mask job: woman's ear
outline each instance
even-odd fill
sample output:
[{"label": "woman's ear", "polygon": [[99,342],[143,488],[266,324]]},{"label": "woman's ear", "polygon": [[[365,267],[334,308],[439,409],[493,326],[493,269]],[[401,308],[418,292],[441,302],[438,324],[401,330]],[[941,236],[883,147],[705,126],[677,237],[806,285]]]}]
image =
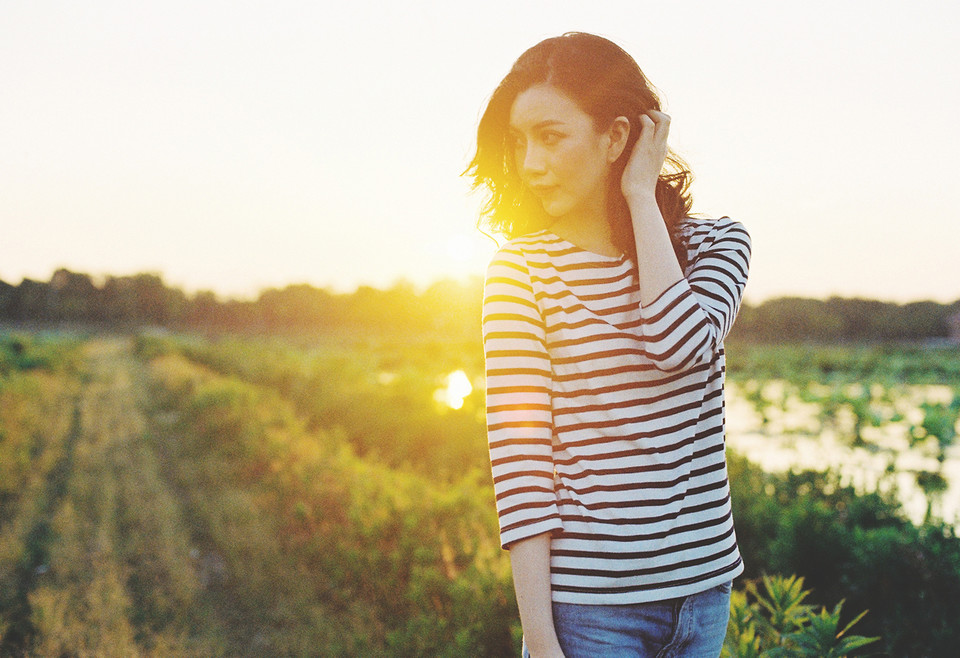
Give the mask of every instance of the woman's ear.
[{"label": "woman's ear", "polygon": [[618,116],[612,123],[608,132],[609,138],[608,155],[607,153],[608,162],[612,164],[621,156],[628,142],[631,128],[630,123],[628,118],[624,116]]}]

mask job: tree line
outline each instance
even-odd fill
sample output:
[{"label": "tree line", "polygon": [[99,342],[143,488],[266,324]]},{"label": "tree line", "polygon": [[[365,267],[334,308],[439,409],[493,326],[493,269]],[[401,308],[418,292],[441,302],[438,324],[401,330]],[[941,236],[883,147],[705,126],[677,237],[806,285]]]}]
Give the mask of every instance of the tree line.
[{"label": "tree line", "polygon": [[[264,290],[254,299],[224,299],[209,290],[189,295],[175,286],[167,285],[158,273],[143,273],[127,276],[109,276],[99,283],[89,275],[60,268],[45,282],[25,278],[17,286],[0,280],[0,322],[19,324],[79,324],[119,330],[150,326],[181,330],[248,332],[308,333],[451,334],[469,339],[478,335],[483,281],[477,276],[463,281],[441,280],[421,291],[404,281],[383,290],[364,285],[349,293],[337,293],[302,283]],[[960,300],[947,304],[927,300],[903,304],[868,299],[832,297],[825,300],[794,297],[781,297],[742,307],[730,339],[757,342],[812,341],[915,341],[960,339]]]}]

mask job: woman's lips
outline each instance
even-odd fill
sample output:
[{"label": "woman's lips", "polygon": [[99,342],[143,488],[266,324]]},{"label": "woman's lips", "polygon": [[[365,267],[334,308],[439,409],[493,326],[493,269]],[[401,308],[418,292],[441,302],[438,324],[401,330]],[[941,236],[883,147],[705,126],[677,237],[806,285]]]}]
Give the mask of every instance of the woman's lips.
[{"label": "woman's lips", "polygon": [[531,186],[532,191],[539,196],[543,196],[551,193],[556,190],[558,186],[554,185],[545,186],[542,185],[538,186]]}]

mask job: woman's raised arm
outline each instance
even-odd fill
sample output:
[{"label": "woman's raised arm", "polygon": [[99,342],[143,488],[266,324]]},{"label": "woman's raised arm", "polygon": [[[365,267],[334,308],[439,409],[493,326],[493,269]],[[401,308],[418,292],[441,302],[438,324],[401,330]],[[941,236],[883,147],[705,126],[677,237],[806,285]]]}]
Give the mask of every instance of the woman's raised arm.
[{"label": "woman's raised arm", "polygon": [[665,157],[670,117],[657,111],[641,117],[642,130],[624,172],[622,187],[631,215],[636,246],[645,350],[654,365],[663,370],[680,370],[703,362],[713,355],[730,329],[739,308],[748,273],[751,247],[749,236],[740,223],[719,220],[702,242],[685,278],[677,260],[670,236],[656,201],[655,185]]}]

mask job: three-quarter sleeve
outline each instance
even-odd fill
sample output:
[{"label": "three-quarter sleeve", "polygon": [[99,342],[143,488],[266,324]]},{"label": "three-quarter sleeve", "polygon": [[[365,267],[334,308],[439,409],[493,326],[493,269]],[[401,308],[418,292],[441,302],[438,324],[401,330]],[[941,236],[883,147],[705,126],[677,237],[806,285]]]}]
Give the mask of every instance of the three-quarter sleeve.
[{"label": "three-quarter sleeve", "polygon": [[646,354],[658,369],[668,371],[684,369],[704,362],[714,355],[732,326],[740,305],[747,279],[751,250],[750,238],[743,225],[725,218],[716,222],[709,234],[703,239],[685,277],[664,291],[655,301],[641,309]]},{"label": "three-quarter sleeve", "polygon": [[507,245],[497,253],[488,268],[485,284],[482,321],[486,371],[486,410],[490,456],[502,546],[507,548],[516,541],[547,532],[554,532],[562,527],[554,488],[553,429],[551,402],[551,362],[546,348],[545,327],[535,299],[524,255],[518,250]]}]

